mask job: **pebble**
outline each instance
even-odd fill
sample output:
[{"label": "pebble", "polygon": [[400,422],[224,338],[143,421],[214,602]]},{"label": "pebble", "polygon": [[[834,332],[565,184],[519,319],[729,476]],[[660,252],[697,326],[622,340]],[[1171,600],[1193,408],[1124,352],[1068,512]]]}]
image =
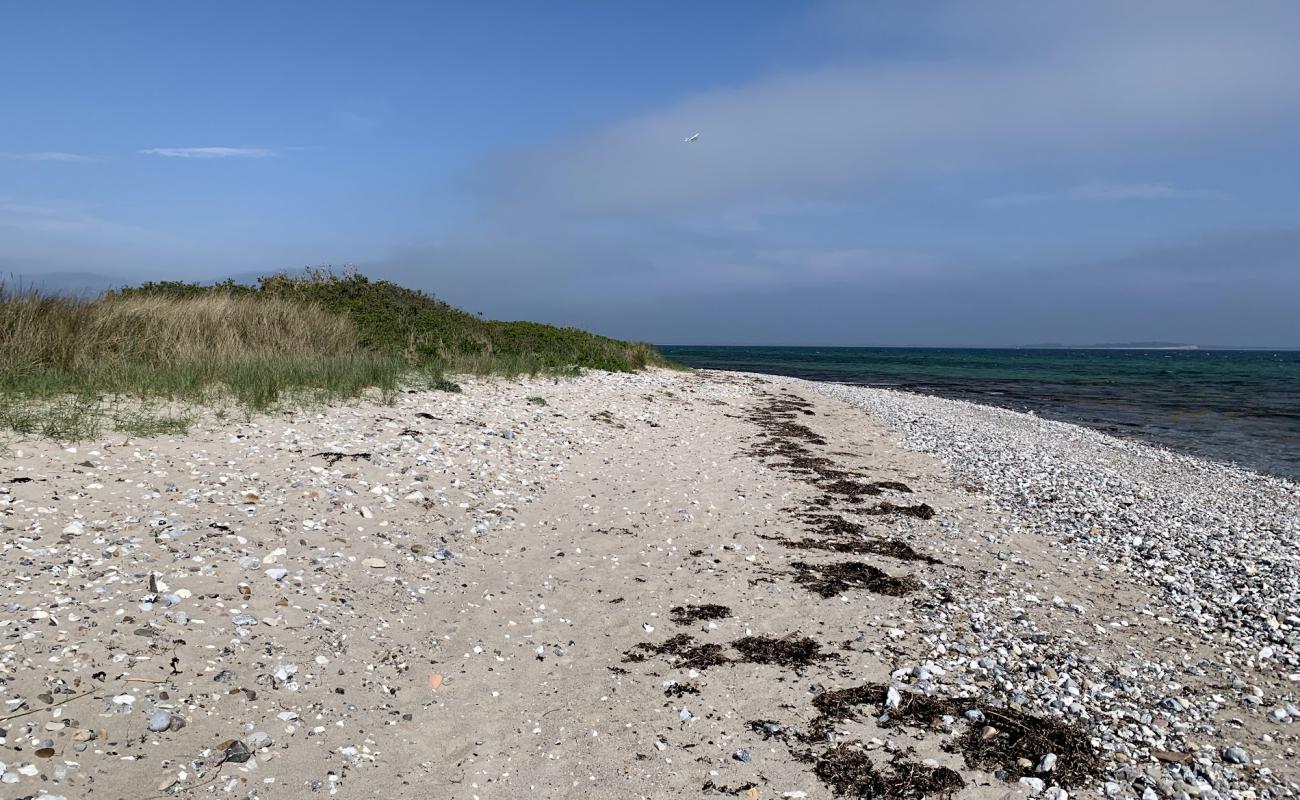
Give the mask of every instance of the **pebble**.
[{"label": "pebble", "polygon": [[1029,795],[1034,796],[1042,792],[1045,787],[1045,782],[1039,778],[1031,777],[1023,777],[1019,779],[1019,784],[1025,787]]},{"label": "pebble", "polygon": [[[1112,757],[1108,766],[1116,778],[1099,788],[1123,794],[1130,785],[1133,753],[1195,753],[1196,778],[1185,791],[1190,796],[1246,796],[1262,787],[1255,771],[1222,769],[1252,763],[1243,749],[1215,739],[1214,721],[1228,711],[1284,726],[1294,718],[1289,709],[1300,659],[1300,596],[1300,573],[1293,556],[1300,537],[1300,490],[1286,480],[1109,435],[1099,431],[994,407],[900,391],[781,379],[849,403],[891,427],[906,448],[927,453],[942,461],[960,483],[974,486],[1000,520],[994,529],[964,530],[958,517],[935,520],[947,535],[982,539],[1008,571],[1019,570],[1021,585],[1002,579],[978,592],[955,595],[923,616],[932,660],[949,673],[928,680],[927,691],[964,697],[993,688],[1010,706],[1085,726]],[[1070,598],[1063,584],[1029,584],[1028,561],[1008,547],[1025,535],[1039,538],[1071,565],[1060,574],[1098,585],[1092,594]],[[1052,604],[1082,622],[1041,619],[1034,607],[1046,586],[1053,586]],[[1151,591],[1120,608],[1106,605],[1115,584]],[[1122,646],[1128,658],[1108,662],[1094,654]],[[1232,690],[1221,690],[1209,676],[1226,669]],[[1281,747],[1261,735],[1282,762]]]}]

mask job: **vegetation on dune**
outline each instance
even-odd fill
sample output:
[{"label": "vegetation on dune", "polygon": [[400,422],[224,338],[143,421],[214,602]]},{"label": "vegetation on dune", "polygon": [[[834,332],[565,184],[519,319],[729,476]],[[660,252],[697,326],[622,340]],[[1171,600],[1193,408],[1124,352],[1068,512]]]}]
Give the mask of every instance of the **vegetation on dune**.
[{"label": "vegetation on dune", "polygon": [[625,342],[579,330],[529,322],[505,322],[482,319],[423,292],[350,272],[339,275],[323,269],[298,275],[280,274],[261,278],[256,288],[229,282],[208,286],[175,282],[150,283],[116,293],[124,297],[189,297],[215,295],[268,297],[314,304],[347,317],[354,324],[357,344],[368,351],[400,356],[411,364],[448,372],[510,375],[555,370],[593,369],[629,372],[652,366],[668,366],[668,362],[647,344]]},{"label": "vegetation on dune", "polygon": [[0,283],[0,428],[68,440],[92,437],[104,426],[145,435],[183,430],[189,419],[188,406],[231,399],[247,413],[268,409],[285,400],[320,402],[352,398],[373,389],[390,398],[400,384],[455,389],[444,373],[503,375],[575,372],[585,368],[627,372],[668,363],[649,345],[627,343],[578,330],[531,323],[486,321],[418,291],[351,273],[340,275],[317,269],[301,276],[277,275],[260,279],[258,286],[164,282],[117,290],[91,300],[8,291]]}]

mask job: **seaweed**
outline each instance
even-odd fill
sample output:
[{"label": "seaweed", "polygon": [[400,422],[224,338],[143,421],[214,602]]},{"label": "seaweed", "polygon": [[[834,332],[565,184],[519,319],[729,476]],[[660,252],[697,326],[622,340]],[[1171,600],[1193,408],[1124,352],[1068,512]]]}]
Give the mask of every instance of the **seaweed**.
[{"label": "seaweed", "polygon": [[787,735],[787,732],[784,726],[774,720],[759,719],[747,722],[747,727],[755,733],[761,736],[764,741],[774,738],[784,741]]},{"label": "seaweed", "polygon": [[701,788],[701,792],[705,794],[720,794],[738,796],[758,788],[758,783],[748,782],[735,787],[723,785],[719,786],[711,779],[705,782]]},{"label": "seaweed", "polygon": [[315,452],[313,456],[323,457],[331,468],[343,459],[360,460],[365,460],[370,461],[372,453],[346,453],[334,451]]},{"label": "seaweed", "polygon": [[1039,717],[1008,709],[996,709],[980,706],[986,720],[986,725],[969,725],[957,743],[968,766],[990,770],[1003,769],[1011,781],[1035,773],[1035,768],[1046,753],[1056,754],[1056,764],[1050,775],[1058,783],[1067,788],[1087,783],[1100,774],[1100,760],[1086,731],[1061,720]]},{"label": "seaweed", "polygon": [[882,775],[864,751],[841,744],[809,759],[814,763],[813,772],[838,796],[885,800],[914,800],[932,795],[947,796],[964,787],[965,783],[955,770],[940,766],[933,767],[900,758],[890,763],[887,774]]},{"label": "seaweed", "polygon": [[731,610],[726,606],[715,604],[705,604],[701,605],[693,605],[679,606],[672,608],[670,612],[674,622],[679,625],[685,625],[693,622],[720,619],[731,616]]},{"label": "seaweed", "polygon": [[907,493],[913,492],[907,485],[896,481],[876,481],[865,483],[850,480],[838,479],[819,485],[825,493],[845,496],[855,501],[863,495],[880,496],[885,490]]},{"label": "seaweed", "polygon": [[709,667],[729,663],[730,659],[723,654],[724,648],[717,644],[694,644],[694,638],[685,634],[679,634],[659,644],[639,643],[624,653],[624,663],[637,663],[646,660],[648,654],[664,657],[675,668],[703,670]]},{"label": "seaweed", "polygon": [[883,501],[875,506],[861,511],[864,515],[879,516],[895,514],[914,517],[924,520],[929,520],[935,516],[935,511],[932,507],[925,503],[907,506],[901,506],[887,501]]},{"label": "seaweed", "polygon": [[888,777],[889,793],[887,797],[907,800],[934,795],[947,796],[965,787],[965,783],[959,774],[950,768],[941,766],[930,766],[912,761],[897,759],[891,763]]},{"label": "seaweed", "polygon": [[879,798],[887,796],[888,788],[883,778],[876,769],[871,759],[862,750],[840,745],[812,758],[814,774],[837,796],[849,796],[861,798]]},{"label": "seaweed", "polygon": [[931,556],[920,553],[903,541],[895,539],[877,540],[861,540],[830,541],[807,538],[794,541],[771,537],[763,537],[770,540],[777,541],[792,549],[820,550],[858,555],[878,555],[905,561],[921,562],[932,565],[938,565],[944,563]]},{"label": "seaweed", "polygon": [[[932,728],[944,716],[961,718],[966,710],[974,709],[980,712],[983,722],[966,721],[965,730],[957,738],[954,749],[962,754],[967,766],[992,772],[1000,769],[1010,780],[1036,774],[1036,768],[1045,754],[1052,753],[1058,757],[1051,778],[1066,788],[1087,783],[1100,774],[1101,762],[1086,730],[1060,720],[1041,717],[1010,709],[995,708],[968,700],[932,696],[913,692],[900,692],[898,705],[875,719],[883,727],[902,726]],[[812,732],[804,741],[823,739],[836,721],[856,718],[856,709],[862,706],[883,709],[889,689],[878,683],[824,692],[812,699],[820,715],[810,724]]]},{"label": "seaweed", "polygon": [[762,664],[771,664],[799,669],[832,658],[831,654],[822,652],[818,643],[810,638],[791,634],[781,638],[766,636],[747,636],[732,642],[731,646],[742,654],[741,661]]},{"label": "seaweed", "polygon": [[796,582],[824,598],[834,597],[851,588],[861,588],[877,594],[893,596],[903,596],[920,588],[920,583],[911,577],[894,577],[875,566],[855,561],[821,565],[815,565],[804,562],[792,562]]}]

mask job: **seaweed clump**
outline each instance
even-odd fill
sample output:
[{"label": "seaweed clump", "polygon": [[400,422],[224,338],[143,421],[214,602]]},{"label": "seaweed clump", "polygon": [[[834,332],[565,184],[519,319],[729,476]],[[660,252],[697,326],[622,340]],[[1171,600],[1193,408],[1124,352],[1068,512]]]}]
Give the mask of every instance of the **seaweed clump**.
[{"label": "seaweed clump", "polygon": [[[1086,783],[1100,775],[1100,761],[1088,735],[1083,729],[1060,720],[1040,717],[1009,709],[995,708],[965,700],[931,696],[913,692],[899,692],[897,706],[876,719],[883,728],[900,725],[928,728],[937,726],[943,717],[961,718],[966,710],[978,710],[981,723],[967,720],[965,729],[954,742],[954,749],[962,754],[967,766],[992,772],[1000,770],[1012,781],[1024,776],[1050,777],[1066,788]],[[856,718],[857,707],[885,708],[889,689],[879,683],[820,693],[811,701],[820,714],[810,725],[813,732],[809,740],[824,738],[837,721]],[[1056,756],[1055,767],[1047,775],[1036,771],[1044,756],[1050,753]]]},{"label": "seaweed clump", "polygon": [[873,516],[896,515],[909,516],[924,520],[929,520],[935,516],[935,510],[929,505],[925,503],[907,506],[901,506],[887,501],[884,501],[859,513]]},{"label": "seaweed clump", "polygon": [[820,550],[858,555],[874,555],[892,558],[903,561],[921,562],[932,565],[943,564],[940,560],[917,551],[910,545],[898,539],[872,540],[824,540],[809,538],[798,540],[778,540],[784,545],[793,549]]},{"label": "seaweed clump", "polygon": [[885,490],[906,493],[912,493],[911,488],[902,482],[894,481],[875,481],[867,483],[843,479],[838,479],[823,484],[819,487],[828,494],[840,495],[848,498],[853,502],[860,501],[861,496],[879,496]]},{"label": "seaweed clump", "polygon": [[645,661],[648,655],[664,656],[671,665],[678,668],[702,670],[711,667],[731,662],[724,654],[724,647],[713,643],[697,645],[691,635],[679,634],[659,644],[639,643],[624,653],[624,663],[636,663]]},{"label": "seaweed clump", "polygon": [[1036,774],[1036,768],[1047,753],[1056,755],[1055,765],[1050,774],[1061,786],[1072,787],[1086,783],[1100,773],[1100,761],[1089,736],[1083,729],[1060,720],[1039,717],[1011,710],[980,707],[987,723],[982,726],[970,725],[957,742],[968,766],[981,768],[991,771],[999,768],[1005,771],[1010,780]]},{"label": "seaweed clump", "polygon": [[672,608],[670,612],[673,622],[679,625],[685,625],[693,622],[720,619],[731,616],[731,611],[727,606],[716,604],[705,604],[701,605],[693,605],[679,606]]},{"label": "seaweed clump", "polygon": [[733,787],[726,785],[718,785],[711,779],[702,784],[701,791],[704,794],[718,794],[736,796],[749,793],[750,791],[758,789],[758,784],[753,782],[749,782]]},{"label": "seaweed clump", "polygon": [[770,664],[792,668],[797,670],[831,658],[831,654],[823,653],[819,644],[813,639],[792,634],[782,638],[767,636],[747,636],[732,642],[731,646],[742,654],[741,660],[751,663]]},{"label": "seaweed clump", "polygon": [[955,770],[940,766],[933,767],[899,758],[889,764],[888,774],[882,775],[864,751],[841,744],[813,758],[813,771],[836,795],[885,800],[912,800],[932,795],[947,796],[964,787],[965,783]]},{"label": "seaweed clump", "polygon": [[802,562],[794,562],[795,582],[826,598],[834,597],[851,588],[861,588],[877,594],[893,596],[903,596],[920,588],[919,582],[910,577],[894,577],[874,566],[863,562],[850,561],[824,565],[815,565]]}]

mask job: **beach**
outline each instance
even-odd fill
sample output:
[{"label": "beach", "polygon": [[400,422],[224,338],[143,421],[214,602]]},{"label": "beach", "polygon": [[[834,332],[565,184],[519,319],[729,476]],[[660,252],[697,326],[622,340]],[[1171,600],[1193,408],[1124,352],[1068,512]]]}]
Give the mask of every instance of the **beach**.
[{"label": "beach", "polygon": [[523,381],[459,379],[463,392],[411,391],[394,399],[198,423],[187,434],[136,439],[120,432],[72,445],[8,439],[0,450],[1,577],[7,598],[0,620],[0,797],[474,798],[877,797],[1279,797],[1300,794],[1300,487],[1294,482],[1021,413],[942,398],[744,373],[658,370]]}]

